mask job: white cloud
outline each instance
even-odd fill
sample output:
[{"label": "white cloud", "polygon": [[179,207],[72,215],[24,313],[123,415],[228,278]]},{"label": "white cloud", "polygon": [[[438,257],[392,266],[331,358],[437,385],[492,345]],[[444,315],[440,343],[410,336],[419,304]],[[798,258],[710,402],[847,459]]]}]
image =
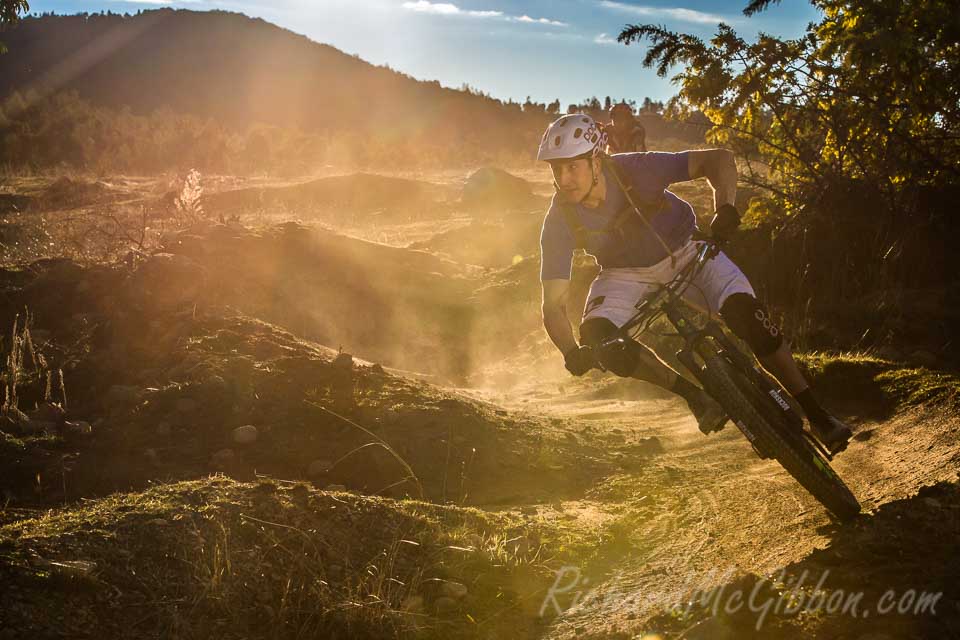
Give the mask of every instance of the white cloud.
[{"label": "white cloud", "polygon": [[553,20],[545,18],[533,18],[527,15],[524,15],[517,17],[510,18],[515,21],[528,23],[545,24],[547,25],[564,27],[569,26],[568,23]]},{"label": "white cloud", "polygon": [[598,44],[609,45],[613,45],[617,44],[617,41],[609,36],[607,33],[600,33],[594,38],[594,42]]},{"label": "white cloud", "polygon": [[114,2],[157,5],[188,4],[199,4],[202,0],[110,0]]},{"label": "white cloud", "polygon": [[527,15],[516,16],[504,15],[502,11],[488,10],[469,10],[463,9],[451,3],[437,3],[426,0],[404,1],[401,6],[402,8],[423,13],[446,16],[463,16],[485,18],[501,18],[513,22],[518,22],[530,24],[539,24],[560,27],[567,27],[567,23],[545,18],[533,18]]},{"label": "white cloud", "polygon": [[503,14],[499,11],[483,11],[463,10],[451,3],[434,3],[427,0],[419,0],[415,2],[404,2],[401,6],[405,9],[426,13],[449,16],[452,15],[458,15],[476,17],[501,17]]},{"label": "white cloud", "polygon": [[652,17],[670,18],[679,21],[703,24],[736,23],[737,19],[684,8],[658,7],[628,4],[611,0],[602,0],[599,4],[603,7],[623,12]]}]

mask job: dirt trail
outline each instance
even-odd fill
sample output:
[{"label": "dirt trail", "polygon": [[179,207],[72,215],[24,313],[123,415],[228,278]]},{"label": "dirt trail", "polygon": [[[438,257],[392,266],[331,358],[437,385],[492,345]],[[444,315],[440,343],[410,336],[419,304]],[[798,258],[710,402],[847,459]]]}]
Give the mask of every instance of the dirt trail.
[{"label": "dirt trail", "polygon": [[[663,452],[634,469],[628,462],[623,475],[596,486],[584,499],[562,502],[540,516],[546,519],[574,520],[586,527],[612,530],[615,535],[598,538],[598,561],[570,570],[555,585],[557,593],[551,607],[558,613],[544,638],[627,637],[647,630],[651,616],[685,602],[692,592],[720,587],[740,575],[771,576],[785,566],[802,561],[817,549],[827,548],[844,529],[775,462],[758,460],[732,423],[720,434],[704,438],[681,402],[665,398],[632,401],[584,399],[566,400],[552,388],[530,389],[518,396],[492,394],[492,400],[573,420],[574,425],[588,425],[598,432],[621,433],[625,442],[656,438]],[[856,440],[833,464],[861,501],[865,515],[847,528],[863,528],[880,506],[909,497],[925,486],[956,479],[960,452],[957,440],[960,419],[915,410],[885,422],[864,422],[856,425]],[[891,578],[895,577],[900,558],[886,558]],[[944,532],[956,537],[960,530]]]}]

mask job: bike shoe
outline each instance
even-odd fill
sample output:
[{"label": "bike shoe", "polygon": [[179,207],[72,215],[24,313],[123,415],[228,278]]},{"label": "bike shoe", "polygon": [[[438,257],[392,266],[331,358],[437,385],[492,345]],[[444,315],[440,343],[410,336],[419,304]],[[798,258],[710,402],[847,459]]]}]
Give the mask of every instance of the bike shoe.
[{"label": "bike shoe", "polygon": [[832,454],[836,454],[846,449],[852,434],[851,429],[844,423],[830,414],[824,413],[824,416],[816,420],[810,420],[811,431],[817,438],[827,449]]},{"label": "bike shoe", "polygon": [[699,429],[706,435],[714,432],[718,432],[724,428],[728,418],[723,408],[705,392],[699,390],[697,395],[692,401],[688,400],[688,405],[695,418],[697,419]]}]

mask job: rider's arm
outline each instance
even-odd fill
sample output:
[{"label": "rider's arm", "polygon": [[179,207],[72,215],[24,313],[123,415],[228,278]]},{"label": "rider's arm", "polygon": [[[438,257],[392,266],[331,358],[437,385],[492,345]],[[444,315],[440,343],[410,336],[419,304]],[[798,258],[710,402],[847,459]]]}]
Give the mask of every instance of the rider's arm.
[{"label": "rider's arm", "polygon": [[738,173],[734,155],[731,151],[723,149],[709,149],[687,151],[690,180],[702,177],[707,178],[714,192],[714,210],[725,204],[735,205],[735,199]]},{"label": "rider's arm", "polygon": [[542,281],[543,298],[542,307],[543,324],[551,340],[560,351],[565,354],[577,346],[573,331],[567,316],[566,307],[570,281],[565,279],[549,279]]}]

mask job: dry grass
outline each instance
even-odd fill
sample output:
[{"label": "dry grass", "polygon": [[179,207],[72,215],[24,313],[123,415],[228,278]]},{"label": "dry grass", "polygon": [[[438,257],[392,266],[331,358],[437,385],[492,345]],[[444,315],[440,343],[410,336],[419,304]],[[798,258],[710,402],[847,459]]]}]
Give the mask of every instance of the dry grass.
[{"label": "dry grass", "polygon": [[[474,510],[311,490],[302,484],[267,481],[247,485],[216,478],[158,487],[142,493],[119,495],[0,527],[0,542],[3,546],[2,593],[11,623],[76,635],[90,630],[92,624],[111,637],[137,637],[143,633],[165,636],[297,638],[308,637],[531,637],[522,630],[531,626],[530,606],[522,602],[542,589],[551,576],[539,560],[542,549],[537,536],[521,535],[522,521],[512,517],[491,515]],[[46,615],[52,606],[66,614],[58,621]],[[61,602],[65,588],[75,593]]]}]

